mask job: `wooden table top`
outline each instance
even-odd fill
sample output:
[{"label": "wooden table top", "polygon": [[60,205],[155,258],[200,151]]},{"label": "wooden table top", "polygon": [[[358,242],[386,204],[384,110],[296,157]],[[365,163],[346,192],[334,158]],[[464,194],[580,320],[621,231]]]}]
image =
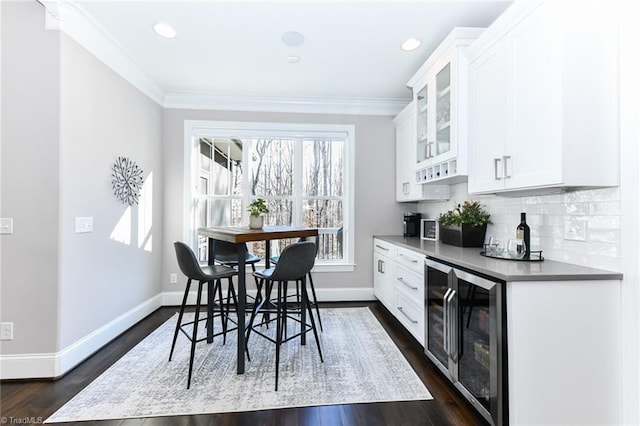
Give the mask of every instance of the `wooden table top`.
[{"label": "wooden table top", "polygon": [[265,226],[261,229],[251,229],[247,227],[222,227],[198,228],[198,234],[204,236],[218,240],[226,241],[234,243],[243,243],[247,242],[289,238],[298,238],[316,236],[318,235],[318,228],[282,226]]}]

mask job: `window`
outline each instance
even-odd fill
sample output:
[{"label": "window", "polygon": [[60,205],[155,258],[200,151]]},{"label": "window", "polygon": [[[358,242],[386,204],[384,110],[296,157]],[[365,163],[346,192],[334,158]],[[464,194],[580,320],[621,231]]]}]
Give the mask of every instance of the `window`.
[{"label": "window", "polygon": [[[266,199],[269,211],[265,219],[265,225],[286,225],[315,227],[319,228],[317,265],[333,266],[340,270],[340,266],[352,265],[353,253],[350,243],[353,230],[352,217],[353,180],[352,173],[353,126],[265,124],[198,122],[186,122],[185,132],[192,168],[191,204],[194,208],[192,214],[193,226],[189,231],[193,240],[198,240],[200,260],[206,260],[207,239],[197,236],[197,228],[211,226],[246,226],[248,221],[247,204],[257,197]],[[252,244],[251,250],[260,256],[264,256],[264,242]],[[275,254],[291,241],[272,241],[272,249]]]}]

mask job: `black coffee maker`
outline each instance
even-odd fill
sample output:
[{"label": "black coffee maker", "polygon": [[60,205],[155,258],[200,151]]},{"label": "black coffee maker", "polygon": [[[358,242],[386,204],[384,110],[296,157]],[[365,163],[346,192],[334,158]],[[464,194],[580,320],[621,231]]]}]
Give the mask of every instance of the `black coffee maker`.
[{"label": "black coffee maker", "polygon": [[420,237],[420,231],[421,213],[414,213],[404,212],[403,231],[403,237]]}]

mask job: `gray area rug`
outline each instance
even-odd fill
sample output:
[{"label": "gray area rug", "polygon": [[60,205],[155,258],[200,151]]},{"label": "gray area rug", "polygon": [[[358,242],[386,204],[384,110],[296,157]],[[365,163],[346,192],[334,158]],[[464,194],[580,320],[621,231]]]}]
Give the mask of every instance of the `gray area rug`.
[{"label": "gray area rug", "polygon": [[249,411],[291,407],[357,403],[433,399],[429,392],[369,309],[365,308],[321,309],[324,331],[320,335],[324,359],[321,363],[312,333],[307,334],[307,345],[302,347],[296,339],[282,345],[281,352],[279,390],[275,393],[275,345],[257,335],[252,335],[249,344],[251,362],[247,362],[244,375],[236,375],[236,332],[228,333],[226,346],[219,337],[210,346],[203,342],[197,345],[191,389],[186,390],[189,353],[189,342],[183,335],[179,335],[173,359],[168,363],[168,356],[177,315],[163,324],[49,418],[45,422],[60,422]]}]

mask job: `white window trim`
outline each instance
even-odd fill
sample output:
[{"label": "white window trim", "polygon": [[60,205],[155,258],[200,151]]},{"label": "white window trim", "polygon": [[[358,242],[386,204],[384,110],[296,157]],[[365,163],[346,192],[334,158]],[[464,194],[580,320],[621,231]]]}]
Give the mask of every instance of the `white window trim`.
[{"label": "white window trim", "polygon": [[183,239],[193,247],[197,246],[197,231],[195,227],[197,210],[195,200],[199,178],[198,155],[199,139],[203,137],[252,137],[257,136],[292,137],[311,136],[320,138],[324,136],[329,137],[334,136],[337,132],[346,133],[344,157],[347,166],[345,176],[345,190],[349,195],[345,198],[345,203],[343,252],[346,256],[342,262],[318,263],[314,266],[314,271],[327,272],[354,272],[355,248],[355,204],[355,126],[338,124],[249,122],[215,121],[203,120],[184,120],[184,149],[183,226]]}]

